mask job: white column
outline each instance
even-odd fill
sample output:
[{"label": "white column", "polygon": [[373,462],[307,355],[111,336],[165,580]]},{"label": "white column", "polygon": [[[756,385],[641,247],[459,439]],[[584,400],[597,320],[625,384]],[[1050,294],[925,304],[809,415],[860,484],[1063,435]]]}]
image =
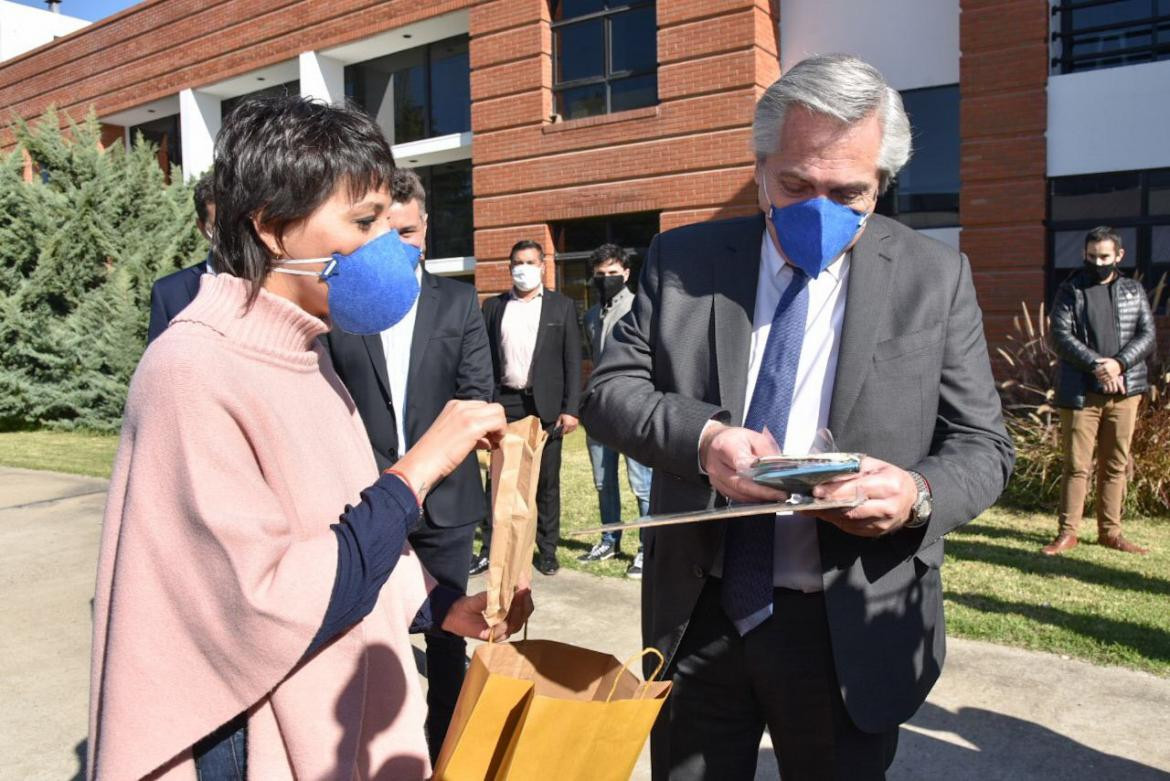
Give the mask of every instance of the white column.
[{"label": "white column", "polygon": [[299,54],[299,76],[301,93],[303,97],[319,99],[332,104],[339,104],[345,100],[344,73],[344,62],[323,56],[314,51]]},{"label": "white column", "polygon": [[197,177],[212,167],[214,156],[214,142],[221,126],[221,99],[217,96],[191,89],[185,89],[180,92],[180,115],[184,176],[189,180]]}]

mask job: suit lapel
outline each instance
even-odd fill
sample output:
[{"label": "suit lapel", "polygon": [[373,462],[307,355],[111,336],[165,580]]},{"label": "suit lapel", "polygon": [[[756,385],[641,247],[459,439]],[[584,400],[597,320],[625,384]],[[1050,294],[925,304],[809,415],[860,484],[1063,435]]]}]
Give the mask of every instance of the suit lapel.
[{"label": "suit lapel", "polygon": [[412,336],[408,374],[408,387],[414,382],[433,333],[439,302],[438,280],[433,275],[423,271],[422,282]]},{"label": "suit lapel", "polygon": [[893,261],[886,253],[883,244],[889,233],[875,221],[871,221],[852,251],[852,255],[841,345],[838,358],[829,416],[829,428],[839,440],[871,366],[881,324],[889,309],[890,304],[888,298],[893,271]]},{"label": "suit lapel", "polygon": [[386,401],[391,401],[391,395],[386,358],[382,343],[380,334],[360,336],[372,364]]},{"label": "suit lapel", "polygon": [[721,404],[731,412],[733,425],[742,425],[743,420],[751,338],[758,281],[761,243],[765,223],[762,214],[752,228],[726,237],[727,262],[712,262],[716,359]]}]

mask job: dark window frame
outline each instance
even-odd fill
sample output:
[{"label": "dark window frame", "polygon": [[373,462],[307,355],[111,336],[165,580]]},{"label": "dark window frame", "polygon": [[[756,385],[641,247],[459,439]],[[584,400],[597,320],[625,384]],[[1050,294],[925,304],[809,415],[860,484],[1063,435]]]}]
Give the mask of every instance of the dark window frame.
[{"label": "dark window frame", "polygon": [[[885,192],[879,196],[876,210],[879,214],[889,217],[918,230],[943,229],[961,227],[960,197],[961,181],[961,150],[954,159],[956,186],[954,192],[940,193],[900,193],[900,184],[896,176]],[[954,83],[929,86],[900,91],[904,101],[907,93],[945,90],[952,90],[955,99],[956,116],[956,139],[960,138],[958,112],[961,101],[960,84]],[[921,204],[939,208],[912,208],[904,211],[899,209],[899,198],[902,194],[919,200]],[[953,213],[953,218],[939,223],[927,215],[949,215]],[[918,135],[914,120],[913,112],[908,112],[914,135]],[[915,164],[913,155],[906,167]]]},{"label": "dark window frame", "polygon": [[[1075,13],[1080,10],[1114,5],[1128,0],[1059,0],[1052,5],[1051,14],[1058,19],[1051,34],[1052,43],[1060,45],[1060,54],[1051,58],[1052,73],[1062,74],[1122,66],[1170,59],[1170,14],[1158,12],[1159,0],[1149,0],[1150,11],[1147,17],[1107,23],[1075,29]],[[1107,34],[1115,31],[1150,35],[1150,43],[1124,47],[1106,52],[1078,55],[1074,50],[1079,38],[1097,33]]]},{"label": "dark window frame", "polygon": [[[584,262],[588,261],[596,247],[578,251],[563,251],[557,248],[563,244],[563,229],[576,223],[587,222],[596,222],[604,227],[604,237],[600,243],[616,243],[631,254],[631,274],[628,286],[636,292],[639,273],[649,248],[649,242],[644,246],[636,246],[620,241],[619,231],[625,226],[623,222],[644,219],[648,220],[652,216],[658,220],[660,229],[661,211],[647,211],[614,214],[571,220],[552,222],[553,238],[553,250],[552,255],[554,259],[557,290],[563,291],[565,287],[564,271],[566,264]],[[586,298],[576,315],[582,321],[584,314],[595,302],[591,299],[592,293],[586,282],[585,291]]]},{"label": "dark window frame", "polygon": [[[468,94],[470,94],[470,40],[468,34],[459,34],[371,59],[380,60],[389,57],[401,56],[406,59],[405,54],[416,52],[421,59],[423,78],[423,93],[425,97],[425,104],[422,108],[423,129],[421,137],[404,140],[397,137],[399,118],[395,110],[395,126],[392,130],[394,137],[391,142],[394,145],[428,139],[434,137],[434,107],[436,103],[433,85],[434,49],[459,41],[464,46],[468,54]],[[350,71],[350,68],[358,68],[368,61],[353,63],[345,66],[344,89],[347,99],[354,100],[357,80],[356,71]],[[466,129],[453,131],[442,135],[470,132],[471,128],[469,101]],[[391,79],[399,72],[410,68],[408,66],[388,72]],[[372,116],[376,114],[363,105],[364,110]]]},{"label": "dark window frame", "polygon": [[[657,77],[658,68],[657,53],[657,21],[655,25],[655,67],[611,72],[612,58],[612,18],[623,13],[648,8],[656,8],[656,0],[630,0],[612,6],[607,5],[602,10],[565,19],[556,20],[551,23],[552,37],[553,86],[554,106],[558,114],[563,116],[560,96],[567,90],[599,84],[605,85],[605,108],[603,112],[586,116],[600,116],[614,113],[612,106],[612,88],[613,82],[650,75]],[[558,30],[571,25],[596,19],[602,19],[603,53],[603,73],[599,76],[592,76],[560,82],[557,64]],[[647,105],[658,105],[657,78],[655,84],[655,100]],[[550,12],[554,11],[555,1],[550,6]]]},{"label": "dark window frame", "polygon": [[[1135,262],[1131,272],[1140,276],[1144,286],[1151,290],[1165,273],[1170,282],[1170,257],[1157,264],[1152,258],[1153,228],[1158,227],[1170,227],[1170,214],[1150,214],[1151,181],[1156,175],[1170,176],[1170,168],[1157,168],[1124,171],[1115,171],[1048,178],[1047,184],[1046,255],[1045,272],[1046,300],[1051,301],[1060,283],[1077,271],[1078,267],[1057,268],[1055,254],[1056,233],[1067,231],[1081,231],[1085,233],[1100,225],[1107,225],[1116,229],[1133,228],[1136,232],[1136,246],[1124,246],[1128,258]],[[1129,217],[1111,217],[1068,219],[1057,220],[1052,218],[1055,190],[1061,182],[1099,178],[1116,177],[1120,175],[1137,175],[1139,213]],[[1161,308],[1165,308],[1166,302],[1161,302]]]},{"label": "dark window frame", "polygon": [[[474,257],[474,182],[472,162],[470,158],[465,158],[432,165],[420,166],[411,168],[419,177],[427,197],[425,207],[428,217],[428,223],[425,249],[427,259],[441,259],[453,257]],[[439,235],[436,231],[442,230],[441,226],[434,225],[430,222],[432,214],[438,210],[433,201],[434,184],[434,169],[443,166],[458,165],[466,164],[468,169],[469,193],[468,203],[471,220],[468,237],[469,245],[461,255],[452,255],[448,253],[438,254],[435,245]]]}]

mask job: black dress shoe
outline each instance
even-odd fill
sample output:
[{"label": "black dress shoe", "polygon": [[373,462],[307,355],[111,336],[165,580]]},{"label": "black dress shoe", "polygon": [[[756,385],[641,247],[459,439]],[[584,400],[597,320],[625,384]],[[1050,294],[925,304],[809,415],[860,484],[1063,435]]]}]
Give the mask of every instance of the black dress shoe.
[{"label": "black dress shoe", "polygon": [[536,566],[537,570],[542,574],[546,576],[552,576],[557,573],[560,567],[555,555],[542,555],[539,559]]},{"label": "black dress shoe", "polygon": [[469,571],[469,576],[474,576],[485,572],[489,567],[489,558],[481,553],[478,557],[473,557]]}]

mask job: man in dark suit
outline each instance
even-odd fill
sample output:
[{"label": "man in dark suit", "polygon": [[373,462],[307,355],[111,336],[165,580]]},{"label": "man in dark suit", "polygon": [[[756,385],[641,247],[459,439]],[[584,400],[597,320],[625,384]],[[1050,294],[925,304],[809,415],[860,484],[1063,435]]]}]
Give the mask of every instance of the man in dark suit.
[{"label": "man in dark suit", "polygon": [[[380,469],[389,467],[424,434],[452,398],[491,401],[493,390],[491,361],[476,292],[472,286],[425,272],[419,267],[420,294],[415,305],[403,320],[380,335],[357,336],[335,329],[324,337],[336,371],[356,403]],[[466,591],[475,527],[485,516],[484,494],[477,459],[472,453],[446,478],[432,488],[424,500],[423,525],[408,538],[425,568],[439,583]],[[465,674],[465,640],[456,636],[428,635],[426,641],[428,688],[427,735],[433,760],[441,748]],[[405,241],[423,249],[427,229],[426,196],[417,174],[398,168],[391,183],[392,204],[388,213],[389,222]]]},{"label": "man in dark suit", "polygon": [[852,57],[832,55],[799,62],[765,92],[757,107],[754,128],[758,200],[764,215],[689,226],[661,234],[651,244],[633,311],[616,325],[584,398],[584,423],[594,437],[654,468],[653,512],[685,511],[722,503],[776,500],[784,496],[738,474],[756,456],[775,451],[766,429],[787,453],[810,452],[821,428],[829,427],[839,450],[866,454],[859,475],[814,490],[817,498],[861,504],[812,516],[770,516],[657,528],[646,534],[643,589],[643,641],[664,651],[675,687],[651,739],[655,779],[752,779],[763,729],[768,726],[783,778],[881,779],[893,758],[899,725],[915,712],[940,674],[945,648],[940,577],[944,535],[972,519],[998,498],[1015,458],[1003,425],[968,260],[955,250],[872,212],[878,196],[910,156],[910,128],[898,95],[874,68]]},{"label": "man in dark suit", "polygon": [[[204,273],[214,273],[211,251],[204,261],[164,276],[154,282],[151,292],[151,310],[148,331],[148,344],[164,331],[174,317],[192,301],[199,291],[200,279]],[[193,197],[197,218],[198,229],[210,243],[215,219],[215,207],[213,195],[213,179],[209,171],[199,179],[194,190]]]},{"label": "man in dark suit", "polygon": [[[543,451],[537,495],[538,513],[537,570],[551,577],[560,569],[556,556],[560,524],[560,467],[563,436],[576,429],[581,386],[581,349],[580,326],[572,299],[543,287],[546,270],[544,251],[539,243],[525,240],[514,245],[509,256],[513,289],[484,301],[483,314],[489,338],[497,401],[503,405],[509,422],[536,414],[550,434]],[[490,549],[490,527],[484,527],[484,548],[471,570],[475,573],[487,568],[486,552]]]}]

